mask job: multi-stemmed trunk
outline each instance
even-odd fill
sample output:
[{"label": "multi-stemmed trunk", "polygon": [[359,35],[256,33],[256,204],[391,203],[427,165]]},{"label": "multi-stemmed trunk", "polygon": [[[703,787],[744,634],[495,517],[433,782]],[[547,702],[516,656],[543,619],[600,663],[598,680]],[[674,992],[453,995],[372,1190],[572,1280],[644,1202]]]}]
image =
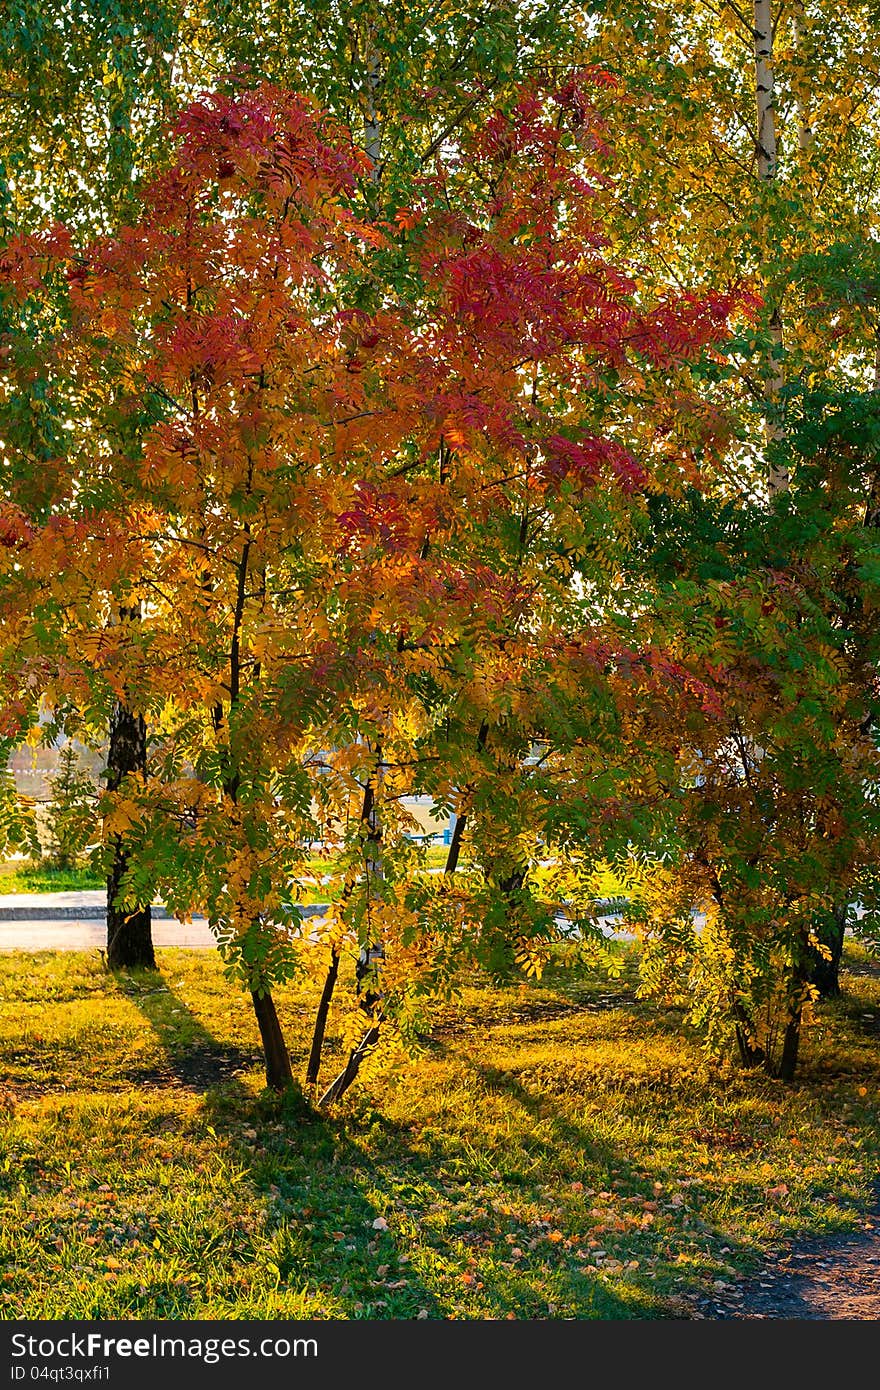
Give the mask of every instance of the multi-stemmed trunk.
[{"label": "multi-stemmed trunk", "polygon": [[848,909],[846,902],[837,905],[818,929],[816,934],[820,945],[825,950],[819,950],[813,947],[810,952],[810,983],[815,987],[822,998],[834,997],[840,993],[839,973],[843,950],[845,927]]},{"label": "multi-stemmed trunk", "polygon": [[[368,939],[362,944],[356,967],[356,984],[359,1006],[368,1025],[360,1041],[350,1052],[345,1065],[320,1097],[319,1104],[324,1105],[340,1099],[356,1079],[363,1061],[379,1038],[381,1026],[381,994],[375,987],[377,973],[375,963],[383,955],[381,944]],[[382,874],[380,849],[382,832],[376,801],[374,779],[371,775],[365,786],[360,820],[366,828],[366,843],[367,894],[371,892],[371,879]],[[339,951],[334,949],[318,1012],[306,1080],[310,1086],[316,1086],[328,1008],[338,970]],[[377,777],[381,753],[380,749],[377,754]]]},{"label": "multi-stemmed trunk", "polygon": [[[232,747],[231,731],[235,723],[231,717],[236,710],[241,696],[242,678],[241,631],[244,618],[249,572],[252,556],[252,536],[248,523],[243,528],[242,552],[238,562],[228,669],[229,718],[220,704],[213,711],[215,732],[224,749],[226,769],[223,785],[223,794],[234,807],[238,804],[239,784],[238,760]],[[293,1076],[289,1054],[269,984],[264,980],[251,989],[251,999],[263,1047],[267,1088],[281,1093],[292,1084]],[[246,492],[250,492],[252,475],[249,471]]]},{"label": "multi-stemmed trunk", "polygon": [[340,949],[334,945],[331,949],[331,957],[316,1015],[306,1073],[306,1085],[312,1092],[317,1085],[329,1011],[338,976],[340,960]]},{"label": "multi-stemmed trunk", "polygon": [[785,1025],[779,1061],[772,1069],[772,1074],[789,1084],[794,1080],[798,1062],[804,1007],[810,993],[811,950],[808,937],[804,935],[799,944],[800,948],[790,970],[788,982],[788,996]]},{"label": "multi-stemmed trunk", "polygon": [[[122,882],[128,866],[128,855],[121,836],[115,835],[111,839],[112,859],[107,881],[107,962],[111,969],[138,968],[155,968],[156,963],[151,931],[151,913],[149,905],[140,906],[133,911],[124,909],[119,904]],[[147,745],[145,719],[117,701],[110,724],[107,769],[108,790],[117,791],[127,775],[145,775]]]}]

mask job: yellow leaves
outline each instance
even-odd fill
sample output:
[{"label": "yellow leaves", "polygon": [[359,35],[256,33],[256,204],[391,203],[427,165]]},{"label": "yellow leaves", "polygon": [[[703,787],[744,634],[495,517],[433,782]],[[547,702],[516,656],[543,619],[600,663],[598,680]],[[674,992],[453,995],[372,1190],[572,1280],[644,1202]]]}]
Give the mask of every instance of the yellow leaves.
[{"label": "yellow leaves", "polygon": [[536,980],[540,978],[550,958],[550,946],[545,942],[538,942],[521,938],[515,948],[514,953],[516,963],[527,977]]},{"label": "yellow leaves", "polygon": [[134,801],[122,798],[103,819],[103,835],[105,839],[114,834],[123,834],[136,824],[138,819],[138,807]]},{"label": "yellow leaves", "polygon": [[92,663],[99,664],[108,656],[118,650],[120,635],[106,628],[90,632],[81,632],[73,635],[71,641],[75,643],[76,649]]},{"label": "yellow leaves", "polygon": [[102,86],[105,87],[117,86],[122,93],[125,89],[125,81],[123,73],[113,68],[105,61],[101,64],[102,74]]},{"label": "yellow leaves", "polygon": [[838,674],[842,675],[846,673],[847,667],[847,663],[845,658],[841,652],[825,644],[819,643],[816,648],[817,654],[832,666]]}]

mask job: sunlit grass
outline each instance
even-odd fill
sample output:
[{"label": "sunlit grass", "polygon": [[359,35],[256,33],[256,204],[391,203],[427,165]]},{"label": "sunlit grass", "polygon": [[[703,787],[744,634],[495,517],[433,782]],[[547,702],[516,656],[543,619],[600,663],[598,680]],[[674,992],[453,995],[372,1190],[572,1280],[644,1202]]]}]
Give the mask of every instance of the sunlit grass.
[{"label": "sunlit grass", "polygon": [[[847,974],[844,998],[825,1009],[807,1043],[802,1080],[792,1088],[709,1062],[677,1016],[634,998],[631,964],[620,979],[555,971],[540,984],[500,989],[473,984],[458,1007],[440,1010],[419,1062],[357,1090],[334,1117],[314,1115],[295,1095],[282,1103],[263,1093],[257,1033],[245,1000],[224,981],[221,963],[212,953],[161,951],[162,971],[114,980],[89,954],[0,955],[0,1041],[6,1078],[0,1094],[0,1316],[53,1318],[414,1317],[619,1318],[681,1316],[679,1297],[754,1266],[764,1251],[796,1234],[846,1228],[868,1202],[880,1152],[877,1036],[880,1025],[880,978],[874,973]],[[303,989],[278,992],[278,1004],[301,1075],[314,1001]],[[855,951],[850,964],[869,969]]]},{"label": "sunlit grass", "polygon": [[105,888],[107,881],[88,866],[65,869],[56,869],[43,865],[20,860],[0,861],[0,893],[9,894],[44,893],[100,889]]},{"label": "sunlit grass", "polygon": [[[87,864],[67,869],[55,869],[45,864],[18,859],[0,861],[0,894],[29,894],[102,889],[106,888],[106,878]],[[339,856],[315,857],[307,861],[306,870],[307,877],[295,895],[297,901],[306,905],[337,900],[341,892],[341,882],[325,882],[340,868]],[[448,851],[443,845],[432,845],[425,850],[425,866],[429,869],[441,868],[445,863]]]}]

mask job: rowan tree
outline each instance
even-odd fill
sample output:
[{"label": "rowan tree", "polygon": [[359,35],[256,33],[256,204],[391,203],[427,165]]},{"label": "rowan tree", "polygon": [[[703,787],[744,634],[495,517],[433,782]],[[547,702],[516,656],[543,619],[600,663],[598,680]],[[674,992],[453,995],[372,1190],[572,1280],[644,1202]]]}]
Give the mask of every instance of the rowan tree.
[{"label": "rowan tree", "polygon": [[[524,94],[512,118],[499,112],[477,137],[463,178],[469,193],[448,197],[455,167],[427,179],[418,202],[389,223],[355,213],[356,180],[370,162],[310,103],[267,88],[199,101],[182,115],[175,163],[145,191],[142,218],[76,253],[61,236],[17,244],[6,256],[12,295],[24,306],[39,298],[40,256],[65,269],[70,295],[50,366],[56,398],[77,402],[64,434],[65,502],[26,540],[24,571],[64,616],[68,646],[86,655],[99,689],[121,688],[155,731],[151,776],[108,791],[104,829],[131,855],[124,888],[134,905],[158,888],[173,911],[207,910],[231,968],[250,988],[266,1051],[268,1084],[283,1087],[291,1070],[270,987],[294,968],[352,942],[364,968],[381,957],[381,990],[362,968],[349,1063],[330,1096],[349,1084],[381,1018],[405,1026],[406,1007],[426,989],[449,988],[439,962],[463,951],[491,962],[501,945],[552,932],[553,917],[526,879],[548,832],[563,842],[560,798],[583,800],[570,759],[598,706],[606,706],[608,748],[627,733],[615,709],[668,680],[703,698],[688,670],[621,637],[632,611],[608,609],[618,575],[612,560],[644,532],[648,492],[679,489],[696,465],[674,445],[685,367],[724,332],[729,296],[640,296],[626,268],[607,262],[592,211],[585,84],[571,81],[556,96]],[[451,913],[438,913],[407,839],[400,795],[425,788],[457,801],[475,829],[477,879]],[[312,840],[336,838],[351,861],[340,910],[318,939],[302,930],[292,903]],[[506,795],[531,744],[545,739],[543,801]],[[89,718],[89,674],[82,666],[64,693]],[[648,415],[664,420],[667,445],[657,450]],[[610,755],[594,735],[586,761]],[[576,715],[564,708],[581,682]],[[537,671],[549,698],[534,700]],[[121,620],[137,604],[141,621]]]}]

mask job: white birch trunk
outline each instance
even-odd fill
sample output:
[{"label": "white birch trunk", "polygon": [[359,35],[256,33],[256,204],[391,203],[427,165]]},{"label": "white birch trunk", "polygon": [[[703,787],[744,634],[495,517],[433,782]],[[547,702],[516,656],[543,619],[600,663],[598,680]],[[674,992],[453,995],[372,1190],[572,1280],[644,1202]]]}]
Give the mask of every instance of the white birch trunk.
[{"label": "white birch trunk", "polygon": [[375,45],[374,32],[372,26],[367,31],[365,51],[364,56],[366,72],[366,107],[364,136],[365,150],[371,162],[370,178],[374,185],[378,183],[381,169],[382,125],[377,103],[377,92],[380,80],[379,55]]},{"label": "white birch trunk", "polygon": [[[797,101],[798,125],[798,146],[801,153],[805,154],[810,148],[813,138],[813,133],[810,121],[808,100],[801,87]],[[804,7],[804,0],[798,0],[792,20],[792,27],[795,51],[801,52],[803,47]]]},{"label": "white birch trunk", "polygon": [[756,78],[757,118],[758,173],[762,181],[769,182],[775,179],[777,171],[777,150],[775,116],[775,96],[772,60],[773,33],[771,0],[754,0],[754,43]]},{"label": "white birch trunk", "polygon": [[[772,0],[754,0],[754,45],[757,122],[757,157],[758,175],[762,183],[769,185],[776,181],[778,162],[773,65],[773,23]],[[769,325],[771,344],[765,371],[764,393],[766,405],[766,441],[770,447],[782,438],[783,430],[777,418],[778,404],[784,381],[781,364],[783,329],[780,312],[777,306],[772,313]],[[768,486],[771,496],[786,489],[790,482],[787,468],[772,463],[768,469]]]}]

